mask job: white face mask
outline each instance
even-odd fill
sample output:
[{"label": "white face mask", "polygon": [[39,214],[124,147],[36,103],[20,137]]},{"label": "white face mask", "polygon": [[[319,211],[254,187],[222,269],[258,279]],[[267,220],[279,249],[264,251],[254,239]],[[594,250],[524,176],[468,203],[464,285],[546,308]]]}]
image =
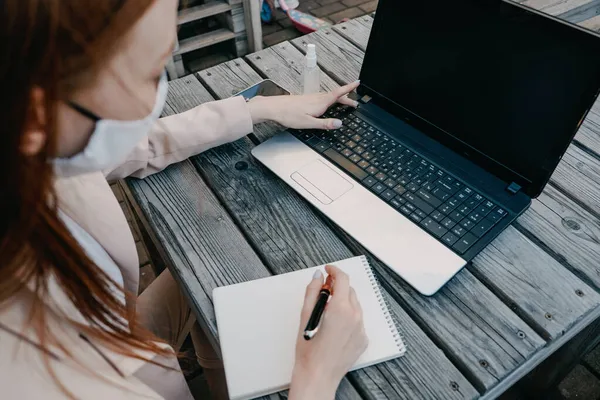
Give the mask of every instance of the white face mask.
[{"label": "white face mask", "polygon": [[55,174],[62,177],[68,177],[88,173],[102,171],[121,164],[133,150],[148,134],[154,124],[160,116],[165,105],[168,88],[167,75],[163,73],[158,86],[155,104],[151,113],[144,119],[132,121],[124,121],[105,119],[101,119],[91,112],[75,104],[70,105],[78,112],[96,122],[95,129],[83,151],[69,158],[57,158],[52,160]]}]

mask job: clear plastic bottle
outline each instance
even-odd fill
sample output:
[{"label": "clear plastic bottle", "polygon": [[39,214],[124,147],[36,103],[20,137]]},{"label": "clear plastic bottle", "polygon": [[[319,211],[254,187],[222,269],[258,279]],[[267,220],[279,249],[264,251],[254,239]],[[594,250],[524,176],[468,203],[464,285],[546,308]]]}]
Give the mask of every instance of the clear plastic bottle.
[{"label": "clear plastic bottle", "polygon": [[318,93],[320,90],[320,70],[317,64],[316,46],[313,44],[308,44],[307,49],[306,57],[306,62],[303,75],[304,84],[304,88],[303,93],[308,94]]}]

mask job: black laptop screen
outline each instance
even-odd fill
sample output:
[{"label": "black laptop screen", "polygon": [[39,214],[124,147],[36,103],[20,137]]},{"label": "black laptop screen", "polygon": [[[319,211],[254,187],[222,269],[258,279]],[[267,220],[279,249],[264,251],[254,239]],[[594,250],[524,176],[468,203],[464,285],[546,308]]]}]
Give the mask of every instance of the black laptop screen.
[{"label": "black laptop screen", "polygon": [[541,190],[576,132],[579,123],[592,104],[600,86],[600,37],[505,2],[494,0],[381,0],[361,73],[361,79],[368,91],[378,93],[398,111],[402,108],[407,118],[414,121],[416,116],[424,132],[465,155],[503,178],[518,181],[532,196]]}]

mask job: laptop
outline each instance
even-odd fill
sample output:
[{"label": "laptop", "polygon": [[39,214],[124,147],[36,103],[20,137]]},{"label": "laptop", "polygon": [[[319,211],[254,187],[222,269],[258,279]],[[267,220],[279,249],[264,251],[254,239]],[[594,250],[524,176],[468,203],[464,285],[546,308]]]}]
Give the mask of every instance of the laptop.
[{"label": "laptop", "polygon": [[427,296],[435,293],[519,216],[542,191],[596,98],[600,88],[600,37],[594,33],[511,2],[498,0],[380,0],[360,75],[361,84],[357,91],[361,103],[356,110],[334,105],[325,116],[342,119],[343,127],[337,131],[288,130],[257,146],[252,152],[255,157],[419,292]]}]

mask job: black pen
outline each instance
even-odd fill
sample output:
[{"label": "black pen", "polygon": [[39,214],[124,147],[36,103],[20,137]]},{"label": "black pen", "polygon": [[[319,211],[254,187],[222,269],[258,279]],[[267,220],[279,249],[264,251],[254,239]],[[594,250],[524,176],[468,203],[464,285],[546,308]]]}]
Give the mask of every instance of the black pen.
[{"label": "black pen", "polygon": [[313,338],[318,331],[320,322],[327,303],[333,291],[333,278],[330,274],[326,280],[320,291],[319,296],[304,331],[304,335],[305,340],[309,340]]}]

